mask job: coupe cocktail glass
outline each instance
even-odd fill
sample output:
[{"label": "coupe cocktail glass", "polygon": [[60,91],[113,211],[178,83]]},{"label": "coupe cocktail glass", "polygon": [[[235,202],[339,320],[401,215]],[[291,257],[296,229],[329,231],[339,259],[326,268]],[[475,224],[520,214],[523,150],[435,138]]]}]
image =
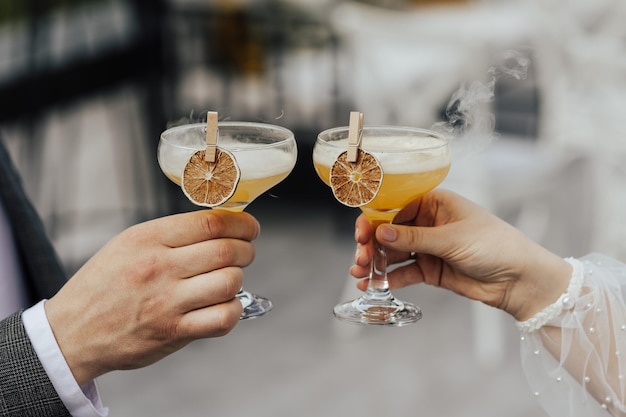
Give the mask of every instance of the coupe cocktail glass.
[{"label": "coupe cocktail glass", "polygon": [[[243,122],[218,122],[219,137],[218,146],[230,152],[234,157],[240,170],[240,178],[234,193],[227,201],[213,209],[241,212],[257,197],[279,183],[287,177],[294,167],[297,159],[297,147],[293,133],[288,129],[270,124]],[[206,125],[199,123],[174,127],[165,131],[161,135],[157,151],[159,165],[166,176],[175,183],[180,185],[185,166],[192,155],[197,151],[206,148]],[[257,317],[269,312],[273,304],[267,299],[250,293],[242,289],[237,295],[243,306],[242,320]]]},{"label": "coupe cocktail glass", "polygon": [[[361,148],[375,157],[382,169],[383,175],[379,190],[374,198],[360,208],[375,228],[380,224],[392,222],[399,211],[409,203],[433,189],[443,181],[449,170],[451,160],[448,140],[443,136],[435,132],[418,128],[387,126],[366,126],[361,131]],[[399,326],[415,322],[421,318],[421,310],[415,305],[398,300],[390,292],[387,277],[387,264],[385,248],[375,241],[374,259],[371,264],[371,269],[367,291],[360,297],[354,300],[338,304],[334,309],[334,314],[338,319],[361,324],[369,324]],[[322,181],[329,185],[331,168],[338,156],[348,149],[348,127],[338,127],[321,132],[318,136],[313,151],[314,166]]]}]

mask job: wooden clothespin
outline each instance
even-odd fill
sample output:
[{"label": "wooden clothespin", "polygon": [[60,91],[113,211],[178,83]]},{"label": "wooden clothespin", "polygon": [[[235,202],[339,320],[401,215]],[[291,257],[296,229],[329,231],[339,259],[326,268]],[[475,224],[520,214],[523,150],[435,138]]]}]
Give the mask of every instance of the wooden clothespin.
[{"label": "wooden clothespin", "polygon": [[363,128],[364,117],[363,113],[359,112],[351,112],[350,116],[348,132],[348,141],[347,162],[356,162],[358,155],[358,151],[361,145],[362,132]]},{"label": "wooden clothespin", "polygon": [[218,113],[209,111],[207,114],[206,139],[205,162],[215,162],[218,134]]}]

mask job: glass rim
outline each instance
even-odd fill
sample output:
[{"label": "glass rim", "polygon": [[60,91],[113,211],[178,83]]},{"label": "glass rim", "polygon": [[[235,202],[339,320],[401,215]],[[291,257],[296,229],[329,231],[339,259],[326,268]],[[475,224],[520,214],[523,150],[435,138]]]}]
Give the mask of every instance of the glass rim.
[{"label": "glass rim", "polygon": [[[269,143],[259,144],[253,147],[247,147],[229,146],[224,148],[231,150],[240,151],[269,148],[281,146],[286,142],[291,141],[295,142],[295,135],[290,129],[277,125],[267,123],[257,122],[229,121],[218,121],[218,129],[231,127],[254,128],[267,130],[271,129],[283,132],[287,136],[274,142]],[[177,144],[175,140],[167,139],[166,135],[182,130],[200,129],[204,135],[206,126],[206,123],[191,123],[171,127],[163,131],[160,135],[160,141],[177,148],[184,149],[192,149],[196,150],[201,148],[193,146]]]},{"label": "glass rim", "polygon": [[[433,150],[448,146],[450,141],[448,138],[441,133],[428,129],[408,126],[392,125],[370,125],[363,127],[363,131],[377,131],[381,130],[405,132],[414,132],[428,135],[428,136],[442,141],[442,143],[413,150],[404,149],[395,151],[391,149],[384,152],[408,152]],[[321,132],[317,136],[317,140],[331,147],[345,149],[345,144],[337,145],[330,141],[323,138],[322,135],[330,136],[339,132],[346,132],[345,138],[347,138],[347,133],[349,129],[349,126],[340,126],[327,129]]]}]

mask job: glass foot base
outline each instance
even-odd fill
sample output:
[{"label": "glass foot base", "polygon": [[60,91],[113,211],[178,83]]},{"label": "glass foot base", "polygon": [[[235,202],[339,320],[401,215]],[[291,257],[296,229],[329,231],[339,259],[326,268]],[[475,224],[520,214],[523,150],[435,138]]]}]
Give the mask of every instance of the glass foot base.
[{"label": "glass foot base", "polygon": [[374,300],[361,297],[351,301],[342,303],[335,306],[333,311],[336,318],[340,320],[356,324],[373,325],[400,326],[414,323],[421,319],[422,315],[420,308],[412,304],[400,301],[392,297],[385,300]]},{"label": "glass foot base", "polygon": [[241,317],[240,315],[240,320],[252,319],[264,315],[269,312],[272,308],[272,304],[270,300],[248,292],[243,290],[236,294],[243,306],[243,311]]}]

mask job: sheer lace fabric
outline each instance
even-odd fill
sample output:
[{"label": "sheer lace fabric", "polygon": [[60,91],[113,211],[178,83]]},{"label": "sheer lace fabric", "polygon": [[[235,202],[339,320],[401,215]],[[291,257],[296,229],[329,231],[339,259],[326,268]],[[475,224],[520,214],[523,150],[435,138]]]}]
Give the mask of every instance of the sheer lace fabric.
[{"label": "sheer lace fabric", "polygon": [[626,286],[626,264],[598,254],[592,254],[578,260],[569,260],[582,274],[582,284],[577,294],[570,294],[571,283],[567,293],[541,313],[558,310],[554,317],[543,316],[547,323],[537,329],[528,328],[521,334],[521,349],[522,367],[534,395],[551,417],[567,417],[626,416],[626,306],[625,302]]}]

